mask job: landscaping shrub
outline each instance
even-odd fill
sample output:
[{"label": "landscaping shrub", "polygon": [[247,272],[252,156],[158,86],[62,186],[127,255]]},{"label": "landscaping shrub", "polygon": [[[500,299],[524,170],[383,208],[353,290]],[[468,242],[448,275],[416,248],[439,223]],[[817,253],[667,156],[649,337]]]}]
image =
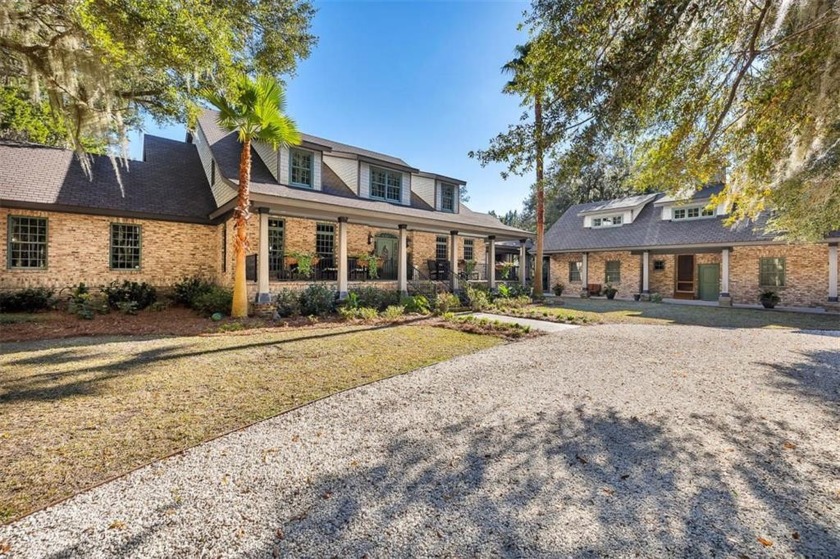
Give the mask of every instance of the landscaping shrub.
[{"label": "landscaping shrub", "polygon": [[391,305],[386,308],[382,313],[383,318],[391,320],[397,319],[401,317],[405,314],[405,307],[398,305]]},{"label": "landscaping shrub", "polygon": [[516,297],[508,297],[496,298],[494,302],[495,306],[505,309],[508,308],[522,308],[532,303],[531,298],[525,295],[521,295]]},{"label": "landscaping shrub", "polygon": [[300,303],[301,295],[297,292],[285,288],[276,295],[275,302],[275,308],[279,317],[289,317],[298,316],[301,311],[301,307]]},{"label": "landscaping shrub", "polygon": [[324,316],[335,311],[336,305],[336,292],[332,289],[326,286],[318,284],[311,284],[300,293],[300,311],[303,316]]},{"label": "landscaping shrub", "polygon": [[468,286],[465,291],[468,305],[472,311],[483,311],[490,307],[491,303],[488,293],[485,291],[474,287]]},{"label": "landscaping shrub", "polygon": [[52,299],[53,291],[42,287],[28,288],[20,291],[0,293],[0,312],[33,312],[43,310],[49,308],[52,304]]},{"label": "landscaping shrub", "polygon": [[118,304],[122,302],[135,302],[137,306],[137,310],[141,310],[146,308],[156,301],[157,295],[155,288],[145,282],[140,283],[126,280],[120,284],[115,281],[102,288],[103,293],[107,296],[108,303],[111,308],[119,308]]},{"label": "landscaping shrub", "polygon": [[339,310],[339,315],[346,319],[373,320],[379,316],[377,309],[369,307],[342,307]]},{"label": "landscaping shrub", "polygon": [[204,315],[210,316],[217,312],[228,316],[231,310],[233,293],[231,289],[226,288],[219,286],[213,286],[210,290],[197,296],[193,301],[192,308]]},{"label": "landscaping shrub", "polygon": [[194,276],[181,279],[174,285],[174,299],[176,303],[192,308],[195,300],[200,296],[212,290],[215,284],[212,282],[199,276]]},{"label": "landscaping shrub", "polygon": [[431,306],[427,297],[423,295],[415,295],[401,298],[400,303],[405,309],[405,312],[419,314],[429,314],[431,310]]},{"label": "landscaping shrub", "polygon": [[448,313],[453,309],[460,307],[460,301],[458,297],[451,293],[441,293],[436,296],[434,309],[437,314],[444,314]]},{"label": "landscaping shrub", "polygon": [[395,305],[399,303],[399,294],[394,290],[388,290],[365,286],[351,290],[347,297],[355,294],[358,307],[370,307],[382,311],[391,305]]},{"label": "landscaping shrub", "polygon": [[137,315],[137,303],[134,301],[118,301],[117,306],[118,310],[124,314],[129,315]]}]

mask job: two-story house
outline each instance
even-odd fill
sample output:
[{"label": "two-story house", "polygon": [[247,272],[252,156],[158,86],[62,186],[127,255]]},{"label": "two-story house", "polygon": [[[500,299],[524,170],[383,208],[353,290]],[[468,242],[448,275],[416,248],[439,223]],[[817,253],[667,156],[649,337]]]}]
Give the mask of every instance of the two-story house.
[{"label": "two-story house", "polygon": [[[126,279],[167,286],[186,276],[199,274],[229,285],[233,278],[233,221],[241,144],[217,125],[215,111],[205,111],[185,143],[145,135],[143,160],[126,162],[101,156],[93,157],[90,178],[69,150],[7,142],[0,144],[0,247],[6,264],[0,274],[0,290],[42,285],[60,288],[84,282],[93,285]],[[267,301],[277,289],[317,281],[331,282],[344,294],[352,282],[376,279],[404,292],[412,278],[442,279],[455,285],[466,261],[475,267],[474,277],[486,278],[487,263],[495,260],[495,241],[523,241],[532,234],[502,224],[490,215],[474,212],[459,201],[464,181],[415,168],[399,158],[304,134],[300,145],[276,149],[257,143],[253,145],[248,271],[249,289],[256,301]],[[370,257],[376,260],[376,274],[370,274]]]},{"label": "two-story house", "polygon": [[657,293],[666,298],[718,301],[722,304],[757,304],[761,291],[772,290],[780,294],[782,306],[836,306],[838,294],[838,235],[829,236],[823,242],[810,244],[787,244],[764,232],[766,215],[755,222],[727,226],[726,206],[712,204],[712,198],[723,186],[711,186],[682,199],[660,194],[639,195],[615,200],[576,205],[568,209],[546,234],[545,253],[550,256],[551,281],[565,284],[569,293],[596,292],[608,283],[617,288],[619,297]]}]

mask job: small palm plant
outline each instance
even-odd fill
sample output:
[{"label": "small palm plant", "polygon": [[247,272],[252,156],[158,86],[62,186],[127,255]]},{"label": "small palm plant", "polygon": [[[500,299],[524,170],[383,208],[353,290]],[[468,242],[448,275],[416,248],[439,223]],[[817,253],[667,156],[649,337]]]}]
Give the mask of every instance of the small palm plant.
[{"label": "small palm plant", "polygon": [[285,94],[277,80],[270,76],[259,76],[254,78],[243,74],[226,92],[204,91],[202,96],[219,111],[217,121],[220,127],[229,132],[236,132],[242,145],[239,169],[237,206],[234,213],[235,225],[235,245],[234,285],[231,317],[246,317],[248,309],[245,262],[248,248],[247,225],[250,204],[249,189],[251,169],[251,141],[261,141],[271,145],[275,150],[280,146],[300,144],[301,138],[295,124],[285,113]]}]

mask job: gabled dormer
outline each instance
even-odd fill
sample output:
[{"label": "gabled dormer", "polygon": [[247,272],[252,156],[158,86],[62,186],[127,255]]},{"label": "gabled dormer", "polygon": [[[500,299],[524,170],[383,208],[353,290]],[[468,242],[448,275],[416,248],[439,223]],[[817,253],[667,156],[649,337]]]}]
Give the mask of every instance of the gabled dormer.
[{"label": "gabled dormer", "polygon": [[713,196],[721,191],[723,185],[715,185],[684,195],[666,196],[656,201],[654,206],[661,208],[661,219],[665,221],[688,221],[700,219],[708,219],[726,215],[727,211],[726,204],[714,204],[712,200]]},{"label": "gabled dormer", "polygon": [[646,194],[607,201],[582,211],[578,215],[584,217],[584,227],[594,229],[618,227],[632,223],[638,216],[647,204],[655,198],[656,194]]},{"label": "gabled dormer", "polygon": [[283,185],[314,190],[318,191],[322,190],[322,162],[324,152],[330,152],[332,147],[309,140],[305,136],[301,144],[292,146],[280,146],[277,150],[273,150],[270,145],[260,142],[253,142],[254,149],[278,182]]},{"label": "gabled dormer", "polygon": [[465,181],[427,172],[420,172],[412,175],[412,185],[414,194],[436,211],[451,213],[460,213],[461,188],[465,185]]}]

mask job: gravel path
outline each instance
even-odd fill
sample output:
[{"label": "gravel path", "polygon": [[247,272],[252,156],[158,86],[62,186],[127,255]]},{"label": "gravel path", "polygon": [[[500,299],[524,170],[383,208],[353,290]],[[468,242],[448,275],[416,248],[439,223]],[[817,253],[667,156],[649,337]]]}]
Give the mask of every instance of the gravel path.
[{"label": "gravel path", "polygon": [[512,323],[531,327],[531,329],[546,332],[561,332],[580,327],[578,325],[574,325],[558,323],[542,320],[529,319],[489,313],[471,313],[475,318],[480,319],[496,320],[507,323]]},{"label": "gravel path", "polygon": [[408,556],[743,557],[840,557],[840,346],[836,337],[772,330],[728,330],[686,326],[609,325],[580,328],[499,347],[340,394],[150,466],[1,529],[14,557],[401,557]]}]

